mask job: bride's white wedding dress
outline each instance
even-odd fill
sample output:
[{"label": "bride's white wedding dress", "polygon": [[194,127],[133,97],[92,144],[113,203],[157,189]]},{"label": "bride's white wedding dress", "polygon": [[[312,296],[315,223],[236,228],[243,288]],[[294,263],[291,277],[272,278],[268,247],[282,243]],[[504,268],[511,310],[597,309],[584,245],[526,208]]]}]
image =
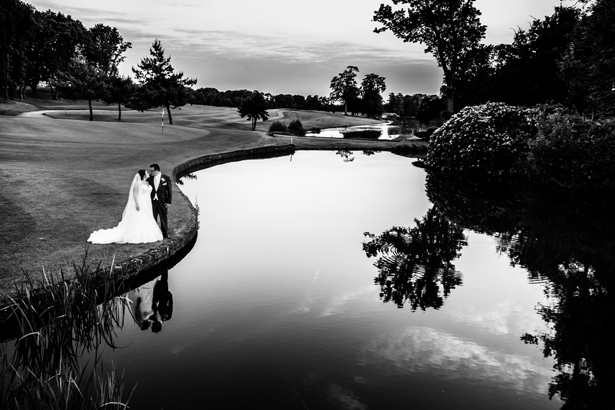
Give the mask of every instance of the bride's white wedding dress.
[{"label": "bride's white wedding dress", "polygon": [[[109,229],[103,229],[95,231],[89,236],[88,241],[94,244],[127,243],[133,243],[133,244],[154,242],[163,240],[163,235],[156,221],[154,220],[151,199],[151,186],[142,180],[138,173],[134,179],[130,190],[129,197],[120,222],[116,227]],[[138,202],[139,210],[135,207]]]}]

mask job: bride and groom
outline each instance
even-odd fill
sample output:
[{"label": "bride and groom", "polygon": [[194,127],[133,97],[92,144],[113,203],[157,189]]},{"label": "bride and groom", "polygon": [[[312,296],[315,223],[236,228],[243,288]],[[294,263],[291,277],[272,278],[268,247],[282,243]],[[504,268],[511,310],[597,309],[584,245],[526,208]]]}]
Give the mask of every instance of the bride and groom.
[{"label": "bride and groom", "polygon": [[[115,228],[97,230],[90,235],[88,242],[95,244],[126,243],[147,243],[159,241],[168,238],[167,219],[167,210],[172,200],[172,188],[170,178],[160,172],[159,164],[151,164],[149,170],[139,170],[133,179],[128,196],[128,200],[123,212],[121,221]],[[159,227],[157,220],[161,221]]]}]

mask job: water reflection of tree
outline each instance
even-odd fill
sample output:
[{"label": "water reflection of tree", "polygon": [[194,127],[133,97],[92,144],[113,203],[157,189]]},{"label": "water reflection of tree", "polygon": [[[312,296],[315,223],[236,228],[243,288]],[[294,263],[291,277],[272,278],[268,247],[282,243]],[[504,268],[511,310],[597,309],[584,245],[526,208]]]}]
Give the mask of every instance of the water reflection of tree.
[{"label": "water reflection of tree", "polygon": [[615,202],[587,195],[572,196],[567,192],[542,192],[527,194],[526,207],[516,232],[503,234],[500,249],[507,253],[513,263],[525,267],[533,277],[548,278],[546,293],[553,303],[539,307],[538,312],[553,331],[536,335],[526,334],[521,337],[527,343],[541,345],[545,356],[553,356],[558,373],[553,379],[549,387],[549,396],[558,395],[565,403],[564,408],[613,409],[615,404],[611,390],[615,383],[612,369],[615,364],[615,351],[610,340],[606,337],[615,322],[615,299],[613,295],[615,274],[615,238],[612,231],[615,221],[612,211],[615,207]]},{"label": "water reflection of tree", "polygon": [[344,162],[350,162],[354,161],[355,158],[352,151],[344,150],[340,150],[336,152],[336,156],[337,155],[341,156]]},{"label": "water reflection of tree", "polygon": [[409,304],[412,310],[432,308],[437,309],[443,306],[444,300],[454,288],[462,283],[461,277],[451,262],[460,256],[460,250],[467,244],[462,228],[448,221],[437,209],[431,208],[421,221],[417,220],[415,228],[394,227],[378,236],[368,233],[364,234],[372,240],[363,244],[363,249],[368,257],[379,257],[374,264],[380,271],[374,282],[382,288],[380,295],[384,302],[392,301],[399,307]]},{"label": "water reflection of tree", "polygon": [[522,338],[525,342],[542,346],[545,357],[552,356],[555,361],[555,368],[558,372],[549,385],[549,398],[557,394],[565,403],[563,409],[613,409],[615,404],[612,389],[615,384],[613,369],[615,358],[612,339],[608,336],[612,330],[615,317],[615,301],[612,293],[597,280],[593,269],[582,265],[571,264],[561,267],[558,276],[551,275],[547,292],[555,302],[550,305],[539,306],[538,311],[544,321],[550,325],[552,332],[535,335],[525,333]]},{"label": "water reflection of tree", "polygon": [[[354,153],[353,151],[343,150],[338,150],[340,151],[336,151],[336,155],[337,155],[341,156],[344,162],[351,162],[355,160]],[[365,150],[361,152],[366,156],[371,156],[376,154],[380,152],[381,151],[369,150]]]},{"label": "water reflection of tree", "polygon": [[520,338],[525,342],[541,346],[544,356],[554,358],[557,374],[551,381],[548,393],[550,397],[557,395],[564,401],[563,409],[615,409],[615,402],[613,398],[615,351],[608,336],[615,321],[615,237],[612,230],[615,225],[615,201],[609,199],[613,195],[517,187],[514,192],[497,192],[477,183],[457,186],[453,189],[445,183],[433,183],[439,180],[433,177],[428,187],[429,198],[439,205],[445,215],[461,225],[483,232],[493,233],[498,239],[500,252],[507,254],[513,264],[521,266],[528,270],[531,279],[543,280],[550,303],[538,307],[538,312],[549,327],[550,331],[538,334],[525,334]]}]

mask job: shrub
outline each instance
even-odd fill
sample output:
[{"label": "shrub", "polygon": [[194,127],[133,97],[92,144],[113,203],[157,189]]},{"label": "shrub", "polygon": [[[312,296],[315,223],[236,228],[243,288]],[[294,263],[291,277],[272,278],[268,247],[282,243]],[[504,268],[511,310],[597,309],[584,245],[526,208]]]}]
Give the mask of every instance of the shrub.
[{"label": "shrub", "polygon": [[306,132],[307,131],[303,128],[302,124],[299,119],[296,119],[291,122],[288,127],[288,131],[298,136],[305,136]]},{"label": "shrub", "polygon": [[479,226],[487,221],[490,227],[507,227],[513,215],[501,212],[516,201],[515,190],[510,188],[511,176],[526,176],[523,172],[530,148],[530,143],[537,133],[538,110],[510,106],[500,103],[490,103],[480,106],[466,107],[433,133],[430,140],[425,164],[427,172],[426,190],[430,201],[454,221],[463,221],[470,227]]},{"label": "shrub", "polygon": [[282,122],[278,121],[276,121],[272,123],[269,128],[269,132],[287,132],[288,130],[287,126]]},{"label": "shrub", "polygon": [[427,168],[432,172],[461,178],[472,177],[502,176],[514,171],[519,159],[525,159],[529,149],[529,143],[537,133],[538,110],[512,106],[501,103],[488,103],[480,106],[465,107],[431,135],[426,162]]}]

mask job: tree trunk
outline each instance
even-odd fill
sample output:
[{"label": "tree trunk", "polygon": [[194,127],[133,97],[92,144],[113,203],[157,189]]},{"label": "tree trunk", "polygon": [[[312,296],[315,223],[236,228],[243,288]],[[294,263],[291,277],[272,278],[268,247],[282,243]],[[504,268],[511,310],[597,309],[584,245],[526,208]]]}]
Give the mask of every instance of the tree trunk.
[{"label": "tree trunk", "polygon": [[252,131],[255,131],[257,119],[258,118],[254,117],[252,119]]},{"label": "tree trunk", "polygon": [[122,103],[118,102],[118,121],[121,121],[121,104]]},{"label": "tree trunk", "polygon": [[9,72],[8,68],[9,64],[9,53],[7,49],[6,55],[6,59],[2,59],[4,60],[2,65],[3,73],[2,79],[3,83],[4,97],[8,102],[9,96]]},{"label": "tree trunk", "polygon": [[173,125],[172,115],[170,109],[170,105],[166,105],[165,107],[166,107],[168,113],[169,121],[169,125]]},{"label": "tree trunk", "polygon": [[49,82],[50,91],[51,91],[52,100],[57,100],[57,90],[54,91],[53,85],[52,85],[51,81],[47,81]]},{"label": "tree trunk", "polygon": [[91,105],[92,100],[90,99],[88,99],[90,115],[90,121],[93,121],[93,116],[92,103]]},{"label": "tree trunk", "polygon": [[451,113],[452,115],[454,112],[454,101],[452,96],[448,96],[450,97],[447,97],[447,111]]}]

